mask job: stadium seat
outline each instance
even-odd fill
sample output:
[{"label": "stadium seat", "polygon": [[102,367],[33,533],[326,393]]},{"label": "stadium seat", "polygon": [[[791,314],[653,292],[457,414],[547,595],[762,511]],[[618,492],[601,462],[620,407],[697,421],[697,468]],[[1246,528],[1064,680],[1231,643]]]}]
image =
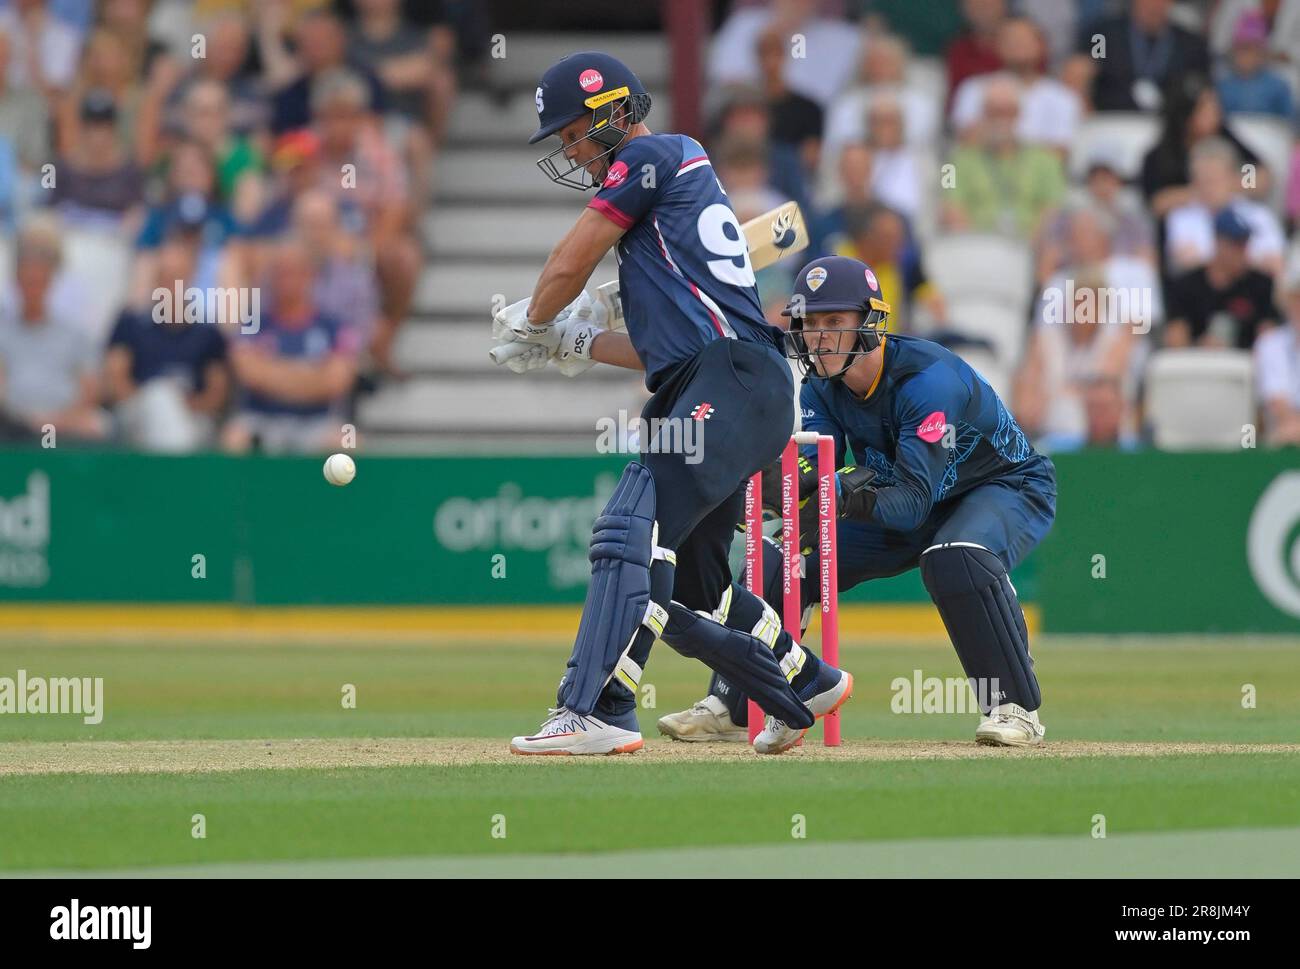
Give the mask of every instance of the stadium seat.
[{"label": "stadium seat", "polygon": [[[459,260],[435,261],[423,270],[419,279],[415,296],[415,311],[422,315],[481,320],[485,330],[489,329],[493,310],[532,294],[541,267],[533,260],[505,262],[487,259]],[[617,278],[618,269],[613,255],[609,255],[598,266],[593,276],[594,283],[599,284]]]},{"label": "stadium seat", "polygon": [[1069,166],[1071,177],[1077,179],[1083,177],[1089,159],[1099,148],[1111,153],[1121,168],[1121,173],[1127,180],[1139,176],[1145,155],[1155,144],[1159,137],[1160,123],[1156,116],[1135,112],[1104,112],[1084,119],[1080,125],[1070,151]]},{"label": "stadium seat", "polygon": [[619,57],[639,78],[647,88],[664,85],[670,77],[669,46],[659,33],[585,33],[578,40],[573,33],[536,33],[503,35],[504,55],[488,57],[489,74],[493,84],[506,88],[524,86],[531,94],[544,71],[563,57],[580,49],[616,51]]},{"label": "stadium seat", "polygon": [[1145,409],[1157,447],[1168,450],[1235,449],[1242,446],[1243,427],[1256,421],[1251,354],[1245,350],[1177,349],[1159,351],[1152,355],[1146,372]]},{"label": "stadium seat", "polygon": [[571,205],[542,205],[522,207],[457,205],[448,204],[430,208],[425,214],[422,223],[426,251],[431,253],[435,262],[441,257],[460,257],[477,256],[494,259],[536,259],[540,268],[558,240],[572,227],[576,213]]},{"label": "stadium seat", "polygon": [[1002,361],[997,353],[976,345],[967,345],[953,350],[977,371],[1004,402],[1009,402],[1012,369]]},{"label": "stadium seat", "polygon": [[1025,314],[1022,303],[1013,303],[1003,299],[975,296],[955,300],[951,295],[948,300],[951,330],[973,339],[987,340],[992,346],[999,368],[1008,372],[1014,370],[1023,353],[1027,330]]},{"label": "stadium seat", "polygon": [[1294,140],[1291,127],[1288,123],[1271,115],[1251,114],[1235,114],[1228,119],[1228,127],[1244,144],[1257,154],[1262,162],[1271,171],[1273,179],[1269,202],[1276,212],[1282,212],[1285,202],[1287,184],[1291,168],[1291,156]]},{"label": "stadium seat", "polygon": [[924,254],[926,273],[950,302],[978,297],[1001,301],[1007,307],[1022,312],[1028,305],[1033,284],[1031,252],[1027,244],[1014,238],[984,233],[957,233],[953,234],[938,234],[931,239]]},{"label": "stadium seat", "polygon": [[641,397],[636,380],[628,380],[614,368],[600,368],[578,380],[567,379],[554,370],[522,377],[508,372],[495,380],[475,374],[417,377],[383,386],[378,392],[360,400],[358,417],[368,431],[392,434],[406,432],[441,432],[450,439],[524,433],[548,436],[583,436],[591,447],[597,439],[597,419],[616,416],[620,408],[627,411],[627,421],[640,415]]},{"label": "stadium seat", "polygon": [[[482,152],[484,145],[502,145],[514,148],[520,147],[536,128],[537,115],[533,89],[520,89],[500,99],[484,91],[464,91],[459,94],[449,122],[448,139],[452,146],[478,146]],[[660,125],[672,116],[672,106],[669,93],[663,89],[650,89],[653,106],[652,118],[657,119]]]}]

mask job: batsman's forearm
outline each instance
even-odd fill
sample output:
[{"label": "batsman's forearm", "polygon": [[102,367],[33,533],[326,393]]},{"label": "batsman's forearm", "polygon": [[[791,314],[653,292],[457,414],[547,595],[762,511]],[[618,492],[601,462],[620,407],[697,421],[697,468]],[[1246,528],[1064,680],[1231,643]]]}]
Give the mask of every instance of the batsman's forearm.
[{"label": "batsman's forearm", "polygon": [[627,334],[623,332],[606,331],[599,334],[592,344],[591,358],[598,362],[644,372],[644,364],[638,355]]},{"label": "batsman's forearm", "polygon": [[542,324],[551,320],[580,294],[591,273],[558,260],[553,252],[533,292],[527,313],[528,320],[535,324]]}]

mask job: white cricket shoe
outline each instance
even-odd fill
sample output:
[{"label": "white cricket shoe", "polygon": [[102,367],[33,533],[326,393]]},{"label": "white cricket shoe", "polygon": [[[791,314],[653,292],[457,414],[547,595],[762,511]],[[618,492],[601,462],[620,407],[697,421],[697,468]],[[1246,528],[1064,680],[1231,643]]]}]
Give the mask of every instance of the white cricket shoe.
[{"label": "white cricket shoe", "polygon": [[596,755],[630,753],[642,748],[643,740],[640,733],[608,724],[591,715],[580,715],[564,707],[548,710],[548,716],[534,736],[516,736],[510,743],[511,753],[526,755]]},{"label": "white cricket shoe", "polygon": [[674,740],[688,742],[724,741],[729,742],[747,742],[747,727],[735,725],[725,704],[719,697],[708,695],[688,710],[666,715],[658,720],[657,725],[660,732]]},{"label": "white cricket shoe", "polygon": [[995,706],[977,729],[975,736],[978,744],[994,746],[1032,746],[1042,742],[1046,729],[1040,722],[1036,711],[1030,712],[1014,702]]},{"label": "white cricket shoe", "polygon": [[[808,728],[794,728],[773,716],[765,717],[764,729],[756,736],[753,745],[756,752],[762,754],[780,754],[795,746],[805,735]],[[839,670],[839,676],[829,688],[815,695],[806,704],[817,720],[838,710],[851,696],[854,678],[847,671]]]}]

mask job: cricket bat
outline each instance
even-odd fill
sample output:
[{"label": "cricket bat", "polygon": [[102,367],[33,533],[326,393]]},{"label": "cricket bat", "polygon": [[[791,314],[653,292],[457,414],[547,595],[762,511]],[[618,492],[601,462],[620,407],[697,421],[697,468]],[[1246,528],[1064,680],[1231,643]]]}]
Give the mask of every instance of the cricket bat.
[{"label": "cricket bat", "polygon": [[[741,227],[747,243],[751,266],[756,271],[766,268],[788,254],[805,250],[809,244],[809,237],[804,217],[797,203],[790,201],[745,223]],[[613,280],[598,286],[593,295],[608,311],[607,330],[622,330],[625,322],[618,281]],[[524,351],[528,344],[518,343],[494,347],[489,354],[495,363],[500,364]]]}]

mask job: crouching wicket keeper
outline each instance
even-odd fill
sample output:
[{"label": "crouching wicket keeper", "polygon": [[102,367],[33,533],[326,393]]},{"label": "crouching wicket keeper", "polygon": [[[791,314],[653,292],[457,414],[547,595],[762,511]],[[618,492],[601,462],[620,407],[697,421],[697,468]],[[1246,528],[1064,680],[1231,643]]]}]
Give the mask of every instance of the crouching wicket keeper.
[{"label": "crouching wicket keeper", "polygon": [[[835,256],[814,260],[801,270],[786,315],[792,316],[788,339],[806,374],[800,395],[803,429],[835,437],[837,466],[845,465],[846,445],[858,462],[837,472],[839,590],[918,568],[986,716],[975,732],[977,742],[1001,747],[1039,744],[1045,733],[1039,718],[1040,696],[1022,610],[1008,574],[1046,535],[1055,517],[1055,471],[1050,461],[1034,450],[1001,400],[977,372],[955,354],[927,340],[885,332],[889,310],[872,269],[858,260]],[[660,731],[679,740],[746,739],[746,699],[742,689],[715,674],[708,696],[689,710],[661,718]],[[819,587],[815,535],[815,447],[806,447],[801,455],[800,496],[807,499],[801,525],[809,580],[803,583],[805,614]],[[768,603],[781,603],[779,547],[767,546],[763,592]]]}]

